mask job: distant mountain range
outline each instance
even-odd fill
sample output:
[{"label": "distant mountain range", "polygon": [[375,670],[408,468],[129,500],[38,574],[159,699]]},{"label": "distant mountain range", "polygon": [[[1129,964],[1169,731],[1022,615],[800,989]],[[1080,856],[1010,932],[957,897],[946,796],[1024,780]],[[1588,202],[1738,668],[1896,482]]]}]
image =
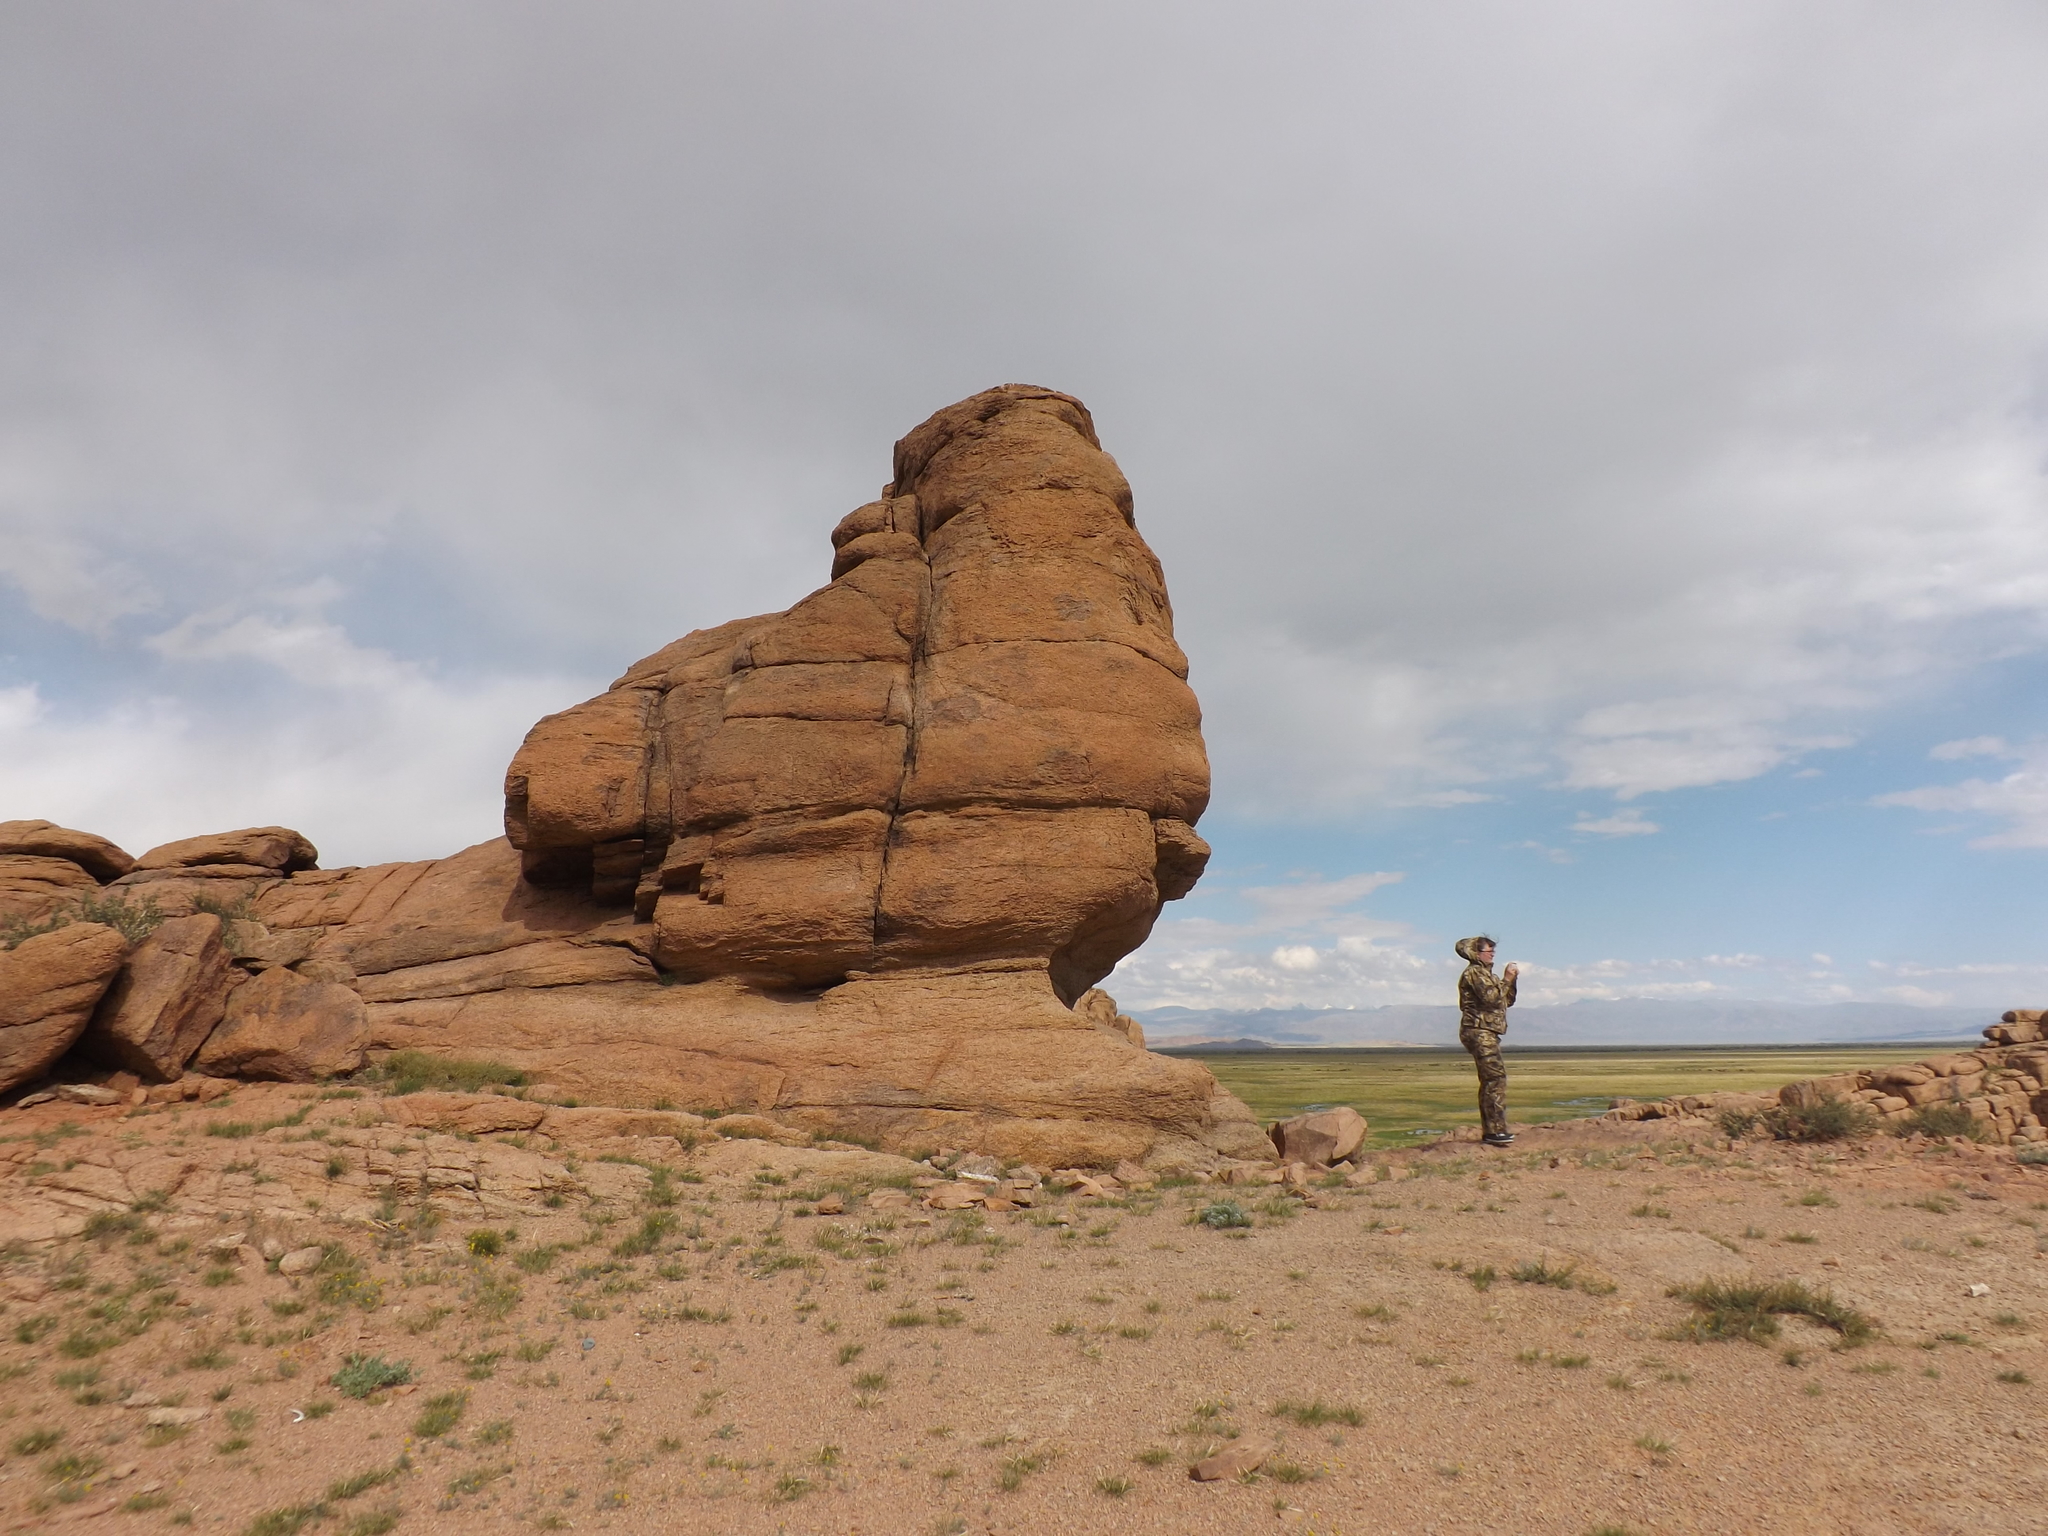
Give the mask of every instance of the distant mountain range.
[{"label": "distant mountain range", "polygon": [[[1921,1042],[1970,1040],[1998,1017],[1996,1011],[1978,1007],[1929,1007],[1872,1003],[1798,1004],[1622,999],[1515,1008],[1510,1017],[1509,1046],[1661,1046]],[[1205,1010],[1170,1007],[1133,1011],[1154,1048],[1257,1049],[1291,1046],[1456,1046],[1458,1012],[1449,1005],[1397,1005],[1356,1010]]]}]

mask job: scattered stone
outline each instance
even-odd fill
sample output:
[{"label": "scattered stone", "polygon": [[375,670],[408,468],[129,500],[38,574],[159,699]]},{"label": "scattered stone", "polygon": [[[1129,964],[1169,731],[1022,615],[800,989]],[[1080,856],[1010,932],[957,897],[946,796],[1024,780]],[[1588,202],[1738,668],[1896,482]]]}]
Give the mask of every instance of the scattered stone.
[{"label": "scattered stone", "polygon": [[1127,1189],[1140,1190],[1150,1190],[1157,1187],[1158,1180],[1144,1168],[1128,1160],[1121,1160],[1115,1166],[1112,1176]]},{"label": "scattered stone", "polygon": [[221,1254],[229,1254],[243,1246],[246,1241],[246,1232],[236,1232],[213,1239],[203,1245],[205,1251]]},{"label": "scattered stone", "polygon": [[278,1261],[278,1273],[288,1276],[298,1276],[312,1272],[323,1260],[325,1249],[319,1246],[307,1246],[287,1252]]},{"label": "scattered stone", "polygon": [[1972,1283],[1966,1287],[1965,1295],[1970,1298],[1983,1298],[1992,1295],[1991,1287],[1987,1284],[1978,1283]]},{"label": "scattered stone", "polygon": [[187,1407],[159,1407],[148,1410],[145,1421],[149,1427],[181,1427],[198,1423],[209,1416],[210,1410],[204,1407],[191,1406]]},{"label": "scattered stone", "polygon": [[835,1216],[843,1214],[845,1210],[845,1201],[840,1193],[829,1193],[816,1203],[815,1209],[817,1214],[823,1216]]},{"label": "scattered stone", "polygon": [[1348,1105],[1305,1113],[1276,1122],[1269,1133],[1275,1148],[1283,1161],[1329,1166],[1349,1158],[1361,1146],[1369,1128],[1367,1121]]},{"label": "scattered stone", "polygon": [[1190,1477],[1195,1481],[1210,1482],[1236,1479],[1257,1470],[1271,1456],[1273,1448],[1270,1444],[1246,1441],[1229,1447],[1194,1464],[1190,1469]]},{"label": "scattered stone", "polygon": [[67,1083],[58,1085],[55,1091],[57,1098],[89,1107],[110,1107],[123,1102],[123,1095],[107,1087],[89,1083]]}]

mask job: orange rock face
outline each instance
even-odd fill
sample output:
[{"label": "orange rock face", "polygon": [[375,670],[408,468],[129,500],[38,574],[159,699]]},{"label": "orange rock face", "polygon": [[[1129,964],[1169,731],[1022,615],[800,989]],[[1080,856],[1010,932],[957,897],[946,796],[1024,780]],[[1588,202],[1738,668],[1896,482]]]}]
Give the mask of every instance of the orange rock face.
[{"label": "orange rock face", "polygon": [[894,479],[881,499],[849,514],[834,531],[833,581],[785,613],[696,632],[635,665],[603,696],[537,724],[507,773],[507,831],[531,884],[577,889],[654,925],[653,960],[687,981],[729,976],[768,986],[824,987],[861,974],[1018,961],[1044,964],[1058,998],[1069,1005],[1147,936],[1163,902],[1190,889],[1209,851],[1192,829],[1209,796],[1199,717],[1158,562],[1135,529],[1130,489],[1078,400],[1042,389],[1006,385],[941,411],[897,444]]}]

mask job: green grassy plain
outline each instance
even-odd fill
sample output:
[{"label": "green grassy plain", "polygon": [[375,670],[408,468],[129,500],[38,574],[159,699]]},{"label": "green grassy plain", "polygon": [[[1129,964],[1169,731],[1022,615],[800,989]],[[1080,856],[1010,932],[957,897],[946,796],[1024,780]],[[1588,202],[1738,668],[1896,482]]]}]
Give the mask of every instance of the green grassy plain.
[{"label": "green grassy plain", "polygon": [[[1616,1097],[1651,1099],[1670,1095],[1770,1089],[1801,1078],[1887,1062],[1917,1060],[1955,1047],[1924,1043],[1914,1045],[1616,1049],[1612,1048],[1507,1049],[1509,1115],[1523,1122],[1555,1121],[1598,1114]],[[1410,1142],[1417,1134],[1477,1124],[1476,1080],[1470,1058],[1458,1049],[1294,1049],[1198,1054],[1198,1058],[1266,1124],[1311,1106],[1350,1104],[1369,1120],[1371,1145],[1394,1146]]]}]

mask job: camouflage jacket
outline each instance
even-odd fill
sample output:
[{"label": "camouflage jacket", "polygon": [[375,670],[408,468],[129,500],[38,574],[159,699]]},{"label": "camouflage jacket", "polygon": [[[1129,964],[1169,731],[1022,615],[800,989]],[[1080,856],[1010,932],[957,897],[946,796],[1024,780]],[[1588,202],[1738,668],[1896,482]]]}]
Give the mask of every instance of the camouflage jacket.
[{"label": "camouflage jacket", "polygon": [[1461,941],[1457,948],[1460,957],[1469,961],[1458,985],[1461,1029],[1482,1029],[1498,1035],[1507,1031],[1506,1010],[1516,1002],[1517,979],[1496,977],[1489,965],[1479,963],[1467,949],[1468,941]]}]

